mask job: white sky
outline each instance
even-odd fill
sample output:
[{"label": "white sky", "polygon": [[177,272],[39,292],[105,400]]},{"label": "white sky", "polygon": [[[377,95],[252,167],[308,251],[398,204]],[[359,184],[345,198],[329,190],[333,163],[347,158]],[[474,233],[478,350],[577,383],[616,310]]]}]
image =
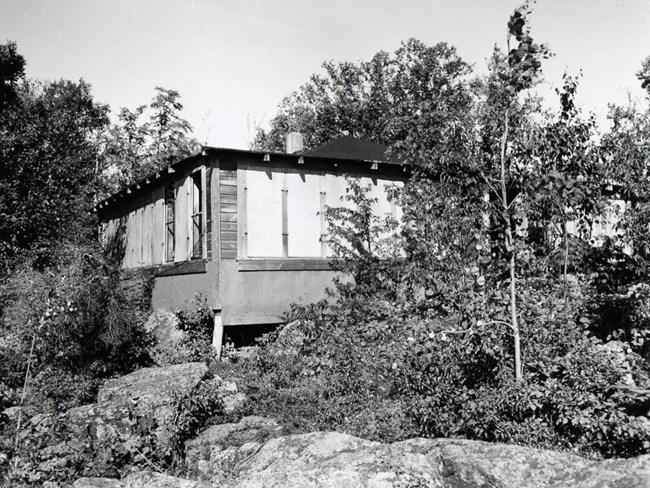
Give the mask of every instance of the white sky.
[{"label": "white sky", "polygon": [[[324,60],[351,61],[367,60],[378,50],[394,51],[401,41],[413,36],[428,44],[444,41],[456,46],[460,55],[482,73],[495,42],[504,45],[506,21],[519,0],[181,0],[0,0],[0,42],[14,40],[27,61],[27,76],[45,79],[84,79],[92,84],[95,98],[116,110],[150,102],[156,85],[180,91],[185,108],[184,115],[194,127],[194,134],[199,142],[217,146],[246,148],[253,135],[252,123],[267,123],[281,99],[306,81]],[[635,74],[644,58],[650,54],[650,0],[539,0],[531,19],[533,38],[548,45],[557,56],[543,64],[548,87],[559,86],[564,68],[575,74],[582,68],[583,76],[578,100],[588,110],[594,110],[602,121],[610,102],[625,103],[628,91],[640,99],[642,94]]]}]

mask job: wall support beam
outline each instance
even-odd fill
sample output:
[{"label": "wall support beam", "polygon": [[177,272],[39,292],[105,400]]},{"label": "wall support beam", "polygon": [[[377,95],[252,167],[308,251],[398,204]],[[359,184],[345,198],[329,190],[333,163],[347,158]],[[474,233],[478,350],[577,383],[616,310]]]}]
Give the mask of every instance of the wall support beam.
[{"label": "wall support beam", "polygon": [[221,358],[223,342],[224,330],[222,319],[221,312],[215,312],[213,324],[213,329],[212,346],[216,349],[217,357],[220,361]]}]

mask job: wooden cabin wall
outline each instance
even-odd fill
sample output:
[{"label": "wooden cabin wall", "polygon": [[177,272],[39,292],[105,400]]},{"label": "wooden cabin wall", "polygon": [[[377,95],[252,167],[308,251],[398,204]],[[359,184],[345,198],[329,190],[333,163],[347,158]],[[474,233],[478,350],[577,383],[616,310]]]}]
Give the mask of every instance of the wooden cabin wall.
[{"label": "wooden cabin wall", "polygon": [[[227,326],[277,323],[282,321],[290,303],[312,303],[324,298],[324,289],[331,285],[336,273],[330,267],[331,252],[320,238],[328,232],[324,213],[326,206],[351,206],[350,202],[340,201],[348,185],[344,175],[320,170],[266,166],[242,158],[237,163],[237,172],[223,165],[219,171],[219,207],[221,255],[219,299],[222,323]],[[396,209],[388,202],[384,191],[387,186],[401,181],[384,180],[358,174],[362,184],[373,184],[370,198],[377,197],[376,211],[380,213],[395,213]],[[237,211],[232,207],[236,201]]]}]

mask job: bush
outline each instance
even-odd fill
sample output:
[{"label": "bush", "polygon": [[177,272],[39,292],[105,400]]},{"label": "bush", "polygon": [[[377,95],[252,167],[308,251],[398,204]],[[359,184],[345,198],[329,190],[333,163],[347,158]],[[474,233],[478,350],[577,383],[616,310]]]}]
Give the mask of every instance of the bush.
[{"label": "bush", "polygon": [[9,360],[3,363],[3,378],[7,378],[11,386],[21,385],[33,342],[32,366],[35,375],[49,367],[59,370],[66,369],[72,372],[88,371],[99,377],[128,371],[147,362],[148,339],[142,329],[143,316],[119,293],[117,285],[120,275],[94,246],[63,245],[53,251],[55,264],[39,270],[30,259],[21,264],[4,283],[0,292],[3,307],[0,325],[0,354]]},{"label": "bush", "polygon": [[[308,307],[295,307],[290,314],[294,322],[263,341],[249,378],[254,390],[249,393],[267,411],[280,416],[300,430],[335,429],[386,442],[412,436],[457,437],[574,450],[593,456],[630,456],[650,452],[650,423],[648,419],[650,376],[639,352],[638,333],[628,342],[611,341],[621,336],[601,334],[593,325],[603,321],[601,311],[592,306],[609,291],[595,285],[614,264],[610,255],[583,275],[576,272],[566,276],[555,273],[554,257],[521,252],[517,291],[524,371],[522,382],[514,379],[514,349],[509,320],[509,280],[500,274],[497,248],[490,252],[490,242],[480,236],[464,235],[462,225],[473,228],[472,219],[481,219],[480,214],[435,197],[431,207],[443,215],[417,213],[404,235],[405,259],[395,252],[384,255],[382,260],[368,252],[377,236],[377,221],[369,215],[366,191],[354,184],[347,197],[359,210],[329,211],[330,231],[340,255],[339,268],[353,279],[339,279],[328,300]],[[628,329],[640,330],[648,327],[641,307],[635,314],[627,313]],[[640,302],[645,296],[632,294],[632,301]],[[360,236],[369,236],[370,242],[359,244]],[[586,257],[600,254],[586,248]],[[616,292],[621,288],[610,279]],[[422,225],[423,218],[432,228]]]},{"label": "bush", "polygon": [[259,411],[274,415],[301,431],[317,429],[340,430],[359,436],[382,441],[392,441],[419,435],[430,437],[460,437],[496,442],[507,442],[546,448],[569,449],[596,456],[630,456],[650,452],[648,437],[650,423],[644,415],[650,405],[641,393],[650,387],[650,382],[639,357],[585,334],[576,319],[581,315],[572,312],[579,302],[565,303],[557,297],[547,295],[547,301],[536,305],[536,315],[529,310],[525,329],[525,379],[520,383],[513,379],[511,341],[506,328],[491,326],[461,334],[451,332],[449,319],[409,317],[395,313],[392,318],[351,321],[336,306],[304,308],[302,318],[266,338],[262,344],[249,378],[252,397]]}]

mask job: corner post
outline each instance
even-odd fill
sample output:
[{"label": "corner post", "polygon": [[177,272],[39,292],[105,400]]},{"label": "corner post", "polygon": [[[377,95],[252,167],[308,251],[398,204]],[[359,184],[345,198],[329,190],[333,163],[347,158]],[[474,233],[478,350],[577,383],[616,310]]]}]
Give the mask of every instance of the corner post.
[{"label": "corner post", "polygon": [[212,346],[216,349],[217,357],[220,361],[221,358],[223,342],[224,327],[223,326],[221,312],[216,312],[214,317],[213,328]]}]

